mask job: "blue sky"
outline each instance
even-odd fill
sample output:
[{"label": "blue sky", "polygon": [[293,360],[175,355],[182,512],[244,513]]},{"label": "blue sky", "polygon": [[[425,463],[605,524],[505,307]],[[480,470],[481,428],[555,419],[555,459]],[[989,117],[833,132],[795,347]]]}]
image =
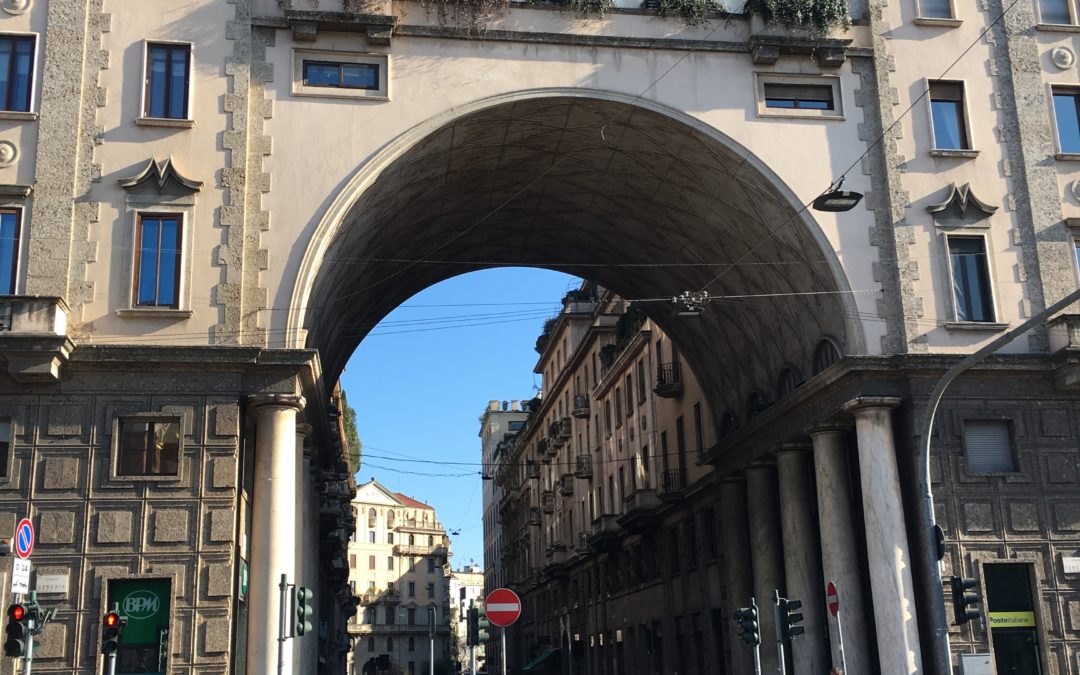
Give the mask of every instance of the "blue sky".
[{"label": "blue sky", "polygon": [[[478,420],[489,400],[530,399],[541,381],[532,371],[538,356],[532,347],[545,319],[558,311],[563,294],[580,283],[573,277],[552,271],[521,268],[501,268],[462,275],[426,289],[398,307],[362,342],[350,360],[340,380],[357,415],[358,431],[365,450],[358,483],[375,478],[387,487],[433,505],[446,529],[462,531],[452,538],[453,564],[456,569],[474,560],[482,564],[482,495],[479,475],[480,445]],[[424,462],[462,462],[470,465],[437,464]],[[414,475],[406,472],[451,475]]]}]

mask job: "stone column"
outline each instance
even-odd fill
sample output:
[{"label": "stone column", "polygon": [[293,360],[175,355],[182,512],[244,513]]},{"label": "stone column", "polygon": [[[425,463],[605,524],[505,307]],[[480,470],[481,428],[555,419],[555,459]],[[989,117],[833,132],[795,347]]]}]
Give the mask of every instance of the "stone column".
[{"label": "stone column", "polygon": [[[743,476],[725,478],[720,485],[720,495],[722,526],[722,550],[724,554],[724,584],[727,590],[726,598],[728,605],[724,607],[723,618],[730,618],[736,609],[748,606],[750,597],[754,595],[753,575],[750,556],[750,536],[748,527],[746,482]],[[733,673],[753,673],[753,656],[749,647],[745,646],[734,633],[733,623],[729,623],[724,636],[731,636],[731,664]],[[761,598],[756,601],[761,607]]]},{"label": "stone column", "polygon": [[[249,675],[276,675],[278,660],[278,639],[280,620],[279,584],[282,573],[293,583],[296,578],[297,441],[296,418],[305,405],[303,397],[294,395],[259,395],[248,398],[248,409],[256,419],[254,462],[251,551],[249,586],[249,619],[247,633]],[[292,675],[293,658],[292,639],[282,643],[283,675]]]},{"label": "stone column", "polygon": [[[314,449],[306,442],[314,430],[310,424],[302,423],[296,425],[296,458],[297,503],[296,512],[296,585],[314,589],[313,618],[317,626],[318,619],[318,540],[318,507],[316,502],[313,511],[312,504],[315,488],[311,471]],[[299,674],[317,671],[317,640],[302,639],[295,645],[294,654],[295,672]]]},{"label": "stone column", "polygon": [[784,594],[784,573],[775,470],[771,465],[755,464],[746,468],[747,484],[747,507],[749,518],[749,532],[754,594],[759,608],[759,624],[762,642],[761,647],[761,668],[763,674],[778,672],[778,662],[775,644],[775,623],[773,607],[774,592],[778,589]]},{"label": "stone column", "polygon": [[[841,427],[821,427],[811,431],[818,498],[818,518],[822,548],[823,576],[826,582],[832,581],[837,585],[840,601],[840,622],[842,626],[846,673],[867,673],[872,671],[868,647],[867,619],[863,600],[860,557],[856,545],[854,518],[851,509],[852,500],[849,471],[844,440],[845,429]],[[836,620],[829,616],[832,657],[832,664],[837,667],[841,665]]]},{"label": "stone column", "polygon": [[797,675],[823,675],[828,672],[830,664],[819,544],[811,461],[808,447],[796,444],[783,446],[777,453],[784,563],[787,598],[801,600],[802,626],[806,632],[786,646],[792,651],[793,672]]},{"label": "stone column", "polygon": [[911,559],[905,520],[891,419],[891,409],[899,405],[901,399],[893,397],[861,397],[846,404],[843,408],[855,415],[867,551],[880,665],[882,675],[905,675],[922,672],[921,650],[916,615],[915,594],[911,571]]}]

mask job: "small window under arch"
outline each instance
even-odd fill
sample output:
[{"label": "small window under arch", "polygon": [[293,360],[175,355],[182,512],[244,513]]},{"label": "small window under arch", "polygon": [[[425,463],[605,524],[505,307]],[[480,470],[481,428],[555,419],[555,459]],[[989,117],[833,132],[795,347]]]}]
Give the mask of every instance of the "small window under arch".
[{"label": "small window under arch", "polygon": [[785,366],[781,371],[778,379],[777,390],[777,397],[781,398],[790,394],[802,383],[802,379],[798,371],[793,366]]},{"label": "small window under arch", "polygon": [[747,404],[747,420],[752,418],[769,407],[769,403],[765,395],[762,392],[754,390],[749,396]]},{"label": "small window under arch", "polygon": [[370,508],[368,514],[368,527],[373,530],[377,524],[377,513],[375,508]]},{"label": "small window under arch", "polygon": [[395,522],[395,514],[393,510],[389,510],[387,513],[387,529],[393,529]]},{"label": "small window under arch", "polygon": [[815,375],[823,371],[837,362],[842,358],[839,348],[835,342],[829,338],[823,338],[818,344],[815,350],[813,361],[813,369]]}]

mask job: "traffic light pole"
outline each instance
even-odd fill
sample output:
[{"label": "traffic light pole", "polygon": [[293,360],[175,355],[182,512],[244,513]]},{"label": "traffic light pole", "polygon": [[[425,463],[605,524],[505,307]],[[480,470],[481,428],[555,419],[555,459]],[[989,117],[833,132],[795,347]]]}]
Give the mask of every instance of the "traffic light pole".
[{"label": "traffic light pole", "polygon": [[[33,655],[34,632],[37,627],[34,619],[34,615],[32,612],[30,622],[30,629],[27,633],[26,648],[26,653],[23,663],[23,675],[31,675]],[[37,591],[30,591],[28,603],[32,607],[36,607],[36,599]]]},{"label": "traffic light pole", "polygon": [[287,638],[286,613],[285,607],[287,602],[289,584],[287,575],[282,573],[279,588],[279,626],[278,647],[277,674],[282,675],[284,668],[284,644]]},{"label": "traffic light pole", "polygon": [[435,662],[434,655],[435,651],[434,647],[435,643],[435,630],[436,624],[435,607],[429,607],[429,629],[430,651],[430,675],[434,675],[435,671]]},{"label": "traffic light pole", "polygon": [[782,617],[781,612],[779,591],[776,589],[774,600],[774,621],[776,641],[778,656],[778,671],[779,675],[785,675],[785,658],[783,642],[784,642],[784,635],[782,623],[786,617]]},{"label": "traffic light pole", "polygon": [[501,661],[502,675],[507,675],[507,664],[506,633],[506,628],[504,625],[501,630]]}]

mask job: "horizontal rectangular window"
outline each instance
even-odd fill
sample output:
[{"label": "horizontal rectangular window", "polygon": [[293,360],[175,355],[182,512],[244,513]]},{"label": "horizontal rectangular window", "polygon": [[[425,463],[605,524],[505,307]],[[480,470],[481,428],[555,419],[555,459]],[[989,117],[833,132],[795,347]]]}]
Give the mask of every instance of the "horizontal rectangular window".
[{"label": "horizontal rectangular window", "polygon": [[968,470],[972,474],[1005,473],[1017,471],[1012,444],[1012,437],[1009,422],[1004,420],[965,420],[963,424],[964,432],[963,438]]},{"label": "horizontal rectangular window", "polygon": [[304,83],[309,86],[328,87],[354,88],[370,90],[378,90],[380,86],[380,69],[378,64],[368,63],[337,63],[304,61]]},{"label": "horizontal rectangular window", "polygon": [[176,418],[147,419],[143,418],[126,418],[119,421],[120,438],[117,456],[117,467],[116,474],[120,476],[178,476],[181,435],[181,420]]},{"label": "horizontal rectangular window", "polygon": [[0,110],[26,112],[30,111],[34,56],[36,39],[31,36],[1,36],[0,41]]},{"label": "horizontal rectangular window", "polygon": [[833,89],[830,85],[809,85],[768,83],[764,83],[765,104],[767,108],[823,110],[834,110]]},{"label": "horizontal rectangular window", "polygon": [[13,209],[0,209],[0,295],[14,295],[16,288],[20,242],[20,211]]},{"label": "horizontal rectangular window", "polygon": [[1059,151],[1063,153],[1080,153],[1080,90],[1054,87],[1053,92],[1053,99]]}]

